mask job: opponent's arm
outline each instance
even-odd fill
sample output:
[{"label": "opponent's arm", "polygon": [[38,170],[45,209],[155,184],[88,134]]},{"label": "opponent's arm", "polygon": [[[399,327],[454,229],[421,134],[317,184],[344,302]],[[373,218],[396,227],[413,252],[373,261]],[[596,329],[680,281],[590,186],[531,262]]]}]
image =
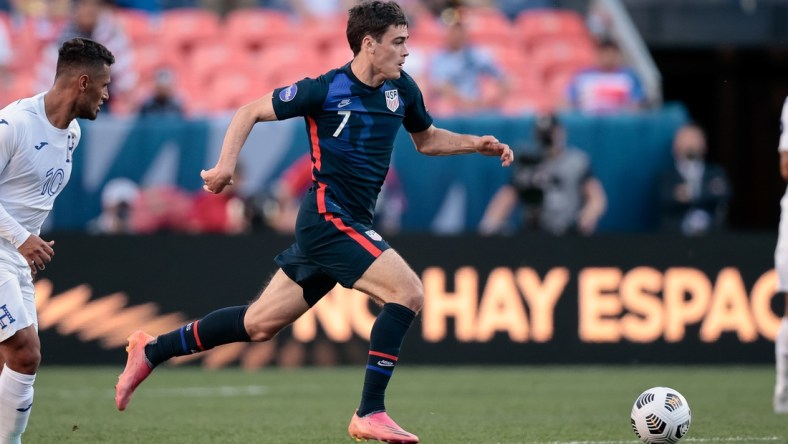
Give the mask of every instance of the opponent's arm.
[{"label": "opponent's arm", "polygon": [[272,101],[273,94],[272,92],[239,108],[234,115],[225,134],[219,158],[214,168],[200,172],[204,182],[204,189],[212,193],[219,193],[228,185],[232,183],[232,177],[235,170],[239,155],[254,125],[259,122],[277,120]]},{"label": "opponent's arm", "polygon": [[432,125],[422,132],[410,133],[417,150],[422,154],[434,156],[472,153],[476,152],[489,156],[500,156],[503,166],[509,166],[513,160],[513,153],[507,144],[501,143],[494,137],[489,135],[479,136],[455,133],[444,129],[437,128]]}]

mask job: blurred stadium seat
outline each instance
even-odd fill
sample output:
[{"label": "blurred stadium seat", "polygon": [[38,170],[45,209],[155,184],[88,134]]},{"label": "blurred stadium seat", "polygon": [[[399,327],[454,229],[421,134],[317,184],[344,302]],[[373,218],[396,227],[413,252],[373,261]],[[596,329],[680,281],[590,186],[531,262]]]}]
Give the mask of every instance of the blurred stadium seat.
[{"label": "blurred stadium seat", "polygon": [[501,12],[497,9],[489,7],[462,7],[460,11],[461,20],[467,30],[470,41],[476,44],[481,45],[499,46],[500,45],[510,45],[514,36],[514,27],[510,20]]},{"label": "blurred stadium seat", "polygon": [[250,64],[249,58],[242,48],[235,45],[226,44],[224,41],[219,40],[204,43],[194,48],[191,52],[186,61],[185,69],[181,69],[181,78],[188,78],[188,81],[197,85],[210,85],[214,77],[226,75],[228,70],[232,67],[237,68],[242,67],[243,73],[247,71]]},{"label": "blurred stadium seat", "polygon": [[156,25],[152,16],[142,10],[118,8],[115,12],[115,16],[117,21],[123,29],[126,34],[132,42],[137,43],[141,41],[146,41],[155,39],[161,35],[162,30],[161,26]]},{"label": "blurred stadium seat", "polygon": [[546,80],[556,75],[567,72],[573,73],[580,69],[593,65],[596,59],[594,47],[584,40],[573,41],[569,40],[562,40],[558,41],[549,41],[543,42],[532,49],[530,60],[532,60],[534,67],[542,73],[544,79]]},{"label": "blurred stadium seat", "polygon": [[218,112],[223,110],[227,111],[236,109],[243,105],[260,97],[267,92],[264,85],[259,79],[259,77],[245,65],[228,65],[217,75],[211,78],[206,85],[209,98],[210,108]]},{"label": "blurred stadium seat", "polygon": [[264,8],[242,8],[231,11],[225,18],[222,26],[225,37],[229,45],[240,46],[249,51],[256,52],[269,45],[281,42],[291,38],[295,35],[290,15],[282,11]]},{"label": "blurred stadium seat", "polygon": [[528,50],[532,49],[545,40],[570,40],[577,41],[581,39],[590,40],[589,34],[583,18],[579,13],[569,10],[559,10],[542,9],[538,10],[527,10],[520,13],[515,20],[515,28],[521,44]]},{"label": "blurred stadium seat", "polygon": [[210,10],[194,8],[183,8],[166,10],[162,13],[161,20],[162,36],[161,34],[162,43],[174,50],[173,55],[186,59],[195,47],[205,42],[218,38],[220,34],[220,20],[217,14]]},{"label": "blurred stadium seat", "polygon": [[430,47],[434,48],[442,45],[445,40],[446,34],[446,27],[437,19],[429,15],[418,16],[413,18],[409,27],[409,35],[408,44],[425,48]]},{"label": "blurred stadium seat", "polygon": [[308,19],[299,24],[300,27],[297,33],[297,38],[301,40],[300,45],[313,45],[317,51],[327,51],[336,46],[341,46],[348,47],[345,30],[345,26],[347,22],[347,14],[342,13],[340,14],[327,15],[317,19]]}]

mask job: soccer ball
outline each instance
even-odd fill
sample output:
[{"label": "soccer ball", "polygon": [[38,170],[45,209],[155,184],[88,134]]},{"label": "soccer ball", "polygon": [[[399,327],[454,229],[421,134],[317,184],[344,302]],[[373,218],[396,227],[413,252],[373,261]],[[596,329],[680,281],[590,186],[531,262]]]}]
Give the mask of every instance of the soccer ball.
[{"label": "soccer ball", "polygon": [[675,444],[687,433],[691,422],[691,411],[685,398],[676,390],[665,387],[655,387],[647,390],[637,397],[631,412],[631,425],[634,432],[642,442],[649,444]]}]

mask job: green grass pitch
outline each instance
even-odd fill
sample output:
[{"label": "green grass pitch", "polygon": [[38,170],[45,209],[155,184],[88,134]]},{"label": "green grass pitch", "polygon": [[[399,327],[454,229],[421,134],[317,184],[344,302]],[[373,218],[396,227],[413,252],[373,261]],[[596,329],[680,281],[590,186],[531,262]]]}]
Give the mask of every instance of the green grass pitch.
[{"label": "green grass pitch", "polygon": [[[771,413],[771,396],[774,378],[772,366],[726,366],[674,367],[628,366],[419,367],[404,365],[397,369],[388,391],[387,407],[393,418],[420,437],[423,443],[493,443],[614,444],[637,443],[629,423],[629,412],[636,397],[646,388],[661,385],[676,388],[688,399],[694,419],[684,443],[788,443],[788,416]],[[119,443],[349,443],[346,427],[360,395],[363,366],[342,368],[267,369],[253,373],[234,369],[208,371],[195,367],[161,367],[140,387],[126,412],[115,411],[113,386],[121,367],[42,367],[39,373],[31,419],[24,437],[24,443]]]}]

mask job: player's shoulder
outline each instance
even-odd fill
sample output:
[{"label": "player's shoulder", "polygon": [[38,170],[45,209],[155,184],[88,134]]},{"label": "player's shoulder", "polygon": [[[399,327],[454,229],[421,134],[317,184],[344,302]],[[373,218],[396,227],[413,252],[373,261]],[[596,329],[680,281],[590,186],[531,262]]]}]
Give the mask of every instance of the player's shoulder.
[{"label": "player's shoulder", "polygon": [[413,77],[409,75],[406,71],[402,71],[400,77],[390,82],[400,90],[403,90],[406,94],[412,92],[418,91],[420,90],[416,82]]},{"label": "player's shoulder", "polygon": [[73,119],[70,123],[68,129],[69,134],[78,138],[81,137],[81,127],[78,121],[78,119]]},{"label": "player's shoulder", "polygon": [[340,69],[334,69],[314,77],[305,77],[290,85],[279,89],[278,97],[283,102],[288,102],[296,98],[299,92],[304,96],[310,97],[321,96],[327,94],[328,86],[336,75],[336,72]]},{"label": "player's shoulder", "polygon": [[37,104],[38,96],[20,99],[12,102],[0,110],[0,125],[16,126],[22,124],[26,124],[40,114]]}]

